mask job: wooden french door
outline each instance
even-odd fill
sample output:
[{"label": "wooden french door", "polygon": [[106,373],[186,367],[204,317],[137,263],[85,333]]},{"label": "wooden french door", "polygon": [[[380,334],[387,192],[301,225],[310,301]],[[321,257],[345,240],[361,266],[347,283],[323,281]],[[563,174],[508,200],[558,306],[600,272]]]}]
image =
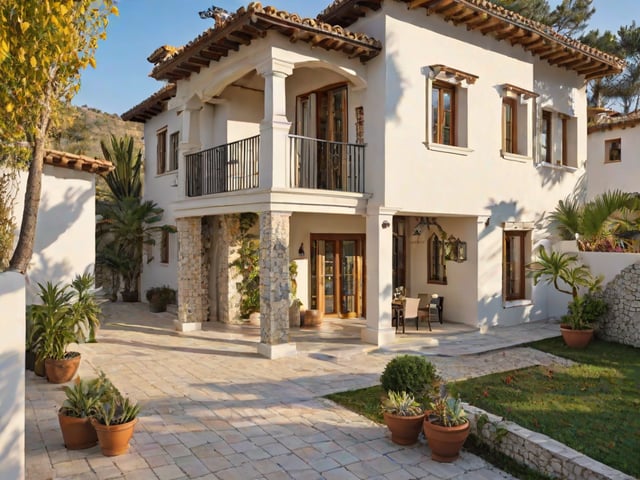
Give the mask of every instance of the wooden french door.
[{"label": "wooden french door", "polygon": [[364,294],[365,236],[354,234],[313,234],[311,238],[311,308],[320,310],[328,315],[336,314],[342,318],[352,318],[365,316],[365,301]]},{"label": "wooden french door", "polygon": [[297,97],[297,110],[296,133],[302,136],[324,140],[328,142],[317,142],[316,147],[313,152],[308,152],[311,158],[316,177],[313,186],[321,189],[342,190],[346,177],[346,149],[344,145],[348,138],[347,105],[347,85],[334,86]]}]

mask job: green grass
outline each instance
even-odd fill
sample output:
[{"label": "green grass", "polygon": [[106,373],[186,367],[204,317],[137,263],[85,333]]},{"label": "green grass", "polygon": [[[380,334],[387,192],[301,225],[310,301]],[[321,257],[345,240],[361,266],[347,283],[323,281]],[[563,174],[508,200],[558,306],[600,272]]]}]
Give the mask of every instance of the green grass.
[{"label": "green grass", "polygon": [[570,367],[550,369],[543,367],[535,367],[471,379],[449,385],[450,393],[459,395],[467,402],[532,430],[543,433],[603,463],[636,477],[640,476],[640,415],[640,350],[612,343],[596,341],[584,350],[569,350],[559,337],[535,343],[532,347],[570,359],[580,363]]}]

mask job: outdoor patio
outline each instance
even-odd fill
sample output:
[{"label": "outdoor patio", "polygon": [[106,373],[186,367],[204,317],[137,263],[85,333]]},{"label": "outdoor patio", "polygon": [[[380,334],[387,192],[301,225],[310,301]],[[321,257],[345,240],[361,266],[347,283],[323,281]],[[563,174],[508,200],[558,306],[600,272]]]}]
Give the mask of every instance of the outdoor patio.
[{"label": "outdoor patio", "polygon": [[[255,353],[260,330],[256,327],[211,325],[199,332],[181,333],[173,331],[173,314],[149,314],[145,304],[105,304],[106,319],[95,344],[79,345],[83,358],[79,375],[90,378],[103,369],[120,390],[141,403],[142,411],[128,455],[104,458],[97,447],[79,451],[65,450],[55,414],[64,399],[63,389],[27,371],[27,479],[93,479],[114,478],[139,479],[218,478],[228,479],[333,478],[459,478],[466,474],[478,478],[511,478],[467,452],[457,462],[448,466],[431,461],[424,440],[414,447],[401,447],[392,443],[385,428],[321,398],[328,393],[374,385],[387,362],[400,350],[427,353],[445,379],[460,378],[552,361],[544,354],[523,348],[463,356],[447,356],[466,343],[474,350],[473,336],[480,338],[478,332],[454,332],[454,325],[443,324],[443,333],[432,332],[430,337],[440,339],[438,348],[424,346],[428,330],[399,336],[397,344],[383,350],[360,342],[358,328],[329,321],[318,329],[291,332],[299,352],[296,357],[268,361]],[[520,343],[557,333],[553,325],[539,324],[534,328],[520,329]],[[485,352],[501,345],[510,334],[485,335]]]}]

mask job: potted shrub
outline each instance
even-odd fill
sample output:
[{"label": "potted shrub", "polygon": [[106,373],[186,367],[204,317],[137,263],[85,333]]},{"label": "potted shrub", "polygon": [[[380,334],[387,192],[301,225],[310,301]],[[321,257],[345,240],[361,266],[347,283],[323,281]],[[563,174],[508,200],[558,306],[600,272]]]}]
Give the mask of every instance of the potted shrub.
[{"label": "potted shrub", "polygon": [[430,403],[430,409],[425,416],[424,423],[424,433],[431,451],[431,459],[440,462],[453,462],[459,457],[459,453],[469,434],[470,424],[462,405],[460,398],[455,399],[448,396],[443,390],[440,395]]},{"label": "potted shrub", "polygon": [[28,321],[31,325],[29,344],[36,353],[36,367],[43,362],[48,381],[52,383],[64,383],[70,381],[78,369],[81,357],[79,352],[67,351],[70,343],[78,343],[85,340],[85,332],[89,331],[92,319],[101,313],[98,305],[87,300],[94,294],[83,290],[77,279],[70,285],[59,286],[47,281],[46,285],[38,284],[41,304],[37,305],[32,305],[27,309]]},{"label": "potted shrub", "polygon": [[415,444],[422,429],[425,415],[423,407],[416,401],[413,395],[404,391],[400,392],[388,391],[387,398],[382,401],[382,409],[385,422],[391,433],[391,440],[400,445],[410,445]]},{"label": "potted shrub", "polygon": [[90,380],[83,380],[77,377],[72,387],[64,386],[66,398],[58,413],[58,418],[64,442],[66,448],[72,450],[89,448],[97,444],[98,440],[96,432],[90,421],[90,417],[95,414],[96,409],[105,392],[105,378],[103,374],[101,377]]},{"label": "potted shrub", "polygon": [[155,313],[165,312],[168,304],[175,303],[176,294],[175,290],[166,285],[158,287],[153,287],[146,291],[146,298],[149,303],[150,312]]},{"label": "potted shrub", "polygon": [[106,456],[115,456],[127,453],[129,449],[129,442],[133,435],[134,429],[138,421],[137,417],[140,411],[140,406],[121,394],[117,388],[107,380],[106,387],[100,401],[96,407],[91,422],[96,431],[102,453]]},{"label": "potted shrub", "polygon": [[[602,277],[594,277],[587,266],[579,263],[576,255],[556,252],[547,253],[546,249],[540,248],[538,260],[528,265],[528,269],[532,272],[534,284],[542,281],[553,286],[559,292],[571,295],[572,299],[568,306],[568,313],[561,318],[561,333],[566,344],[572,348],[585,348],[590,342],[594,333],[593,324],[607,311],[607,304],[602,300],[593,295],[600,290]],[[587,290],[581,295],[580,290]]]}]

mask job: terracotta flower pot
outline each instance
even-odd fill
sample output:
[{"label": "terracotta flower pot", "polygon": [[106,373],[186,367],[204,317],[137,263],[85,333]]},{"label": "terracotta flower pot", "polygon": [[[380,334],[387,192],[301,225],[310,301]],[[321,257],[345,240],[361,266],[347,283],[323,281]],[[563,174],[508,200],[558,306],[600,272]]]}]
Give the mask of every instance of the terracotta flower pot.
[{"label": "terracotta flower pot", "polygon": [[81,354],[77,352],[70,352],[70,356],[62,360],[46,359],[45,362],[45,369],[47,380],[51,383],[56,383],[56,384],[69,382],[75,375],[79,367],[81,358]]},{"label": "terracotta flower pot", "polygon": [[588,346],[592,339],[594,334],[594,330],[592,329],[575,330],[565,326],[561,326],[561,333],[564,341],[566,345],[570,348],[574,348],[578,349],[585,348]]},{"label": "terracotta flower pot", "polygon": [[436,461],[441,462],[453,462],[459,457],[459,453],[469,434],[471,424],[467,421],[464,425],[449,427],[440,426],[430,422],[428,416],[424,420],[424,431],[431,453],[431,458]]},{"label": "terracotta flower pot", "polygon": [[415,416],[402,416],[385,412],[383,414],[385,422],[391,433],[391,440],[395,443],[401,445],[410,445],[415,444],[418,440],[419,434],[423,427],[423,423],[425,416],[424,414]]},{"label": "terracotta flower pot", "polygon": [[115,456],[127,453],[129,449],[129,442],[133,435],[134,428],[138,421],[137,418],[130,422],[122,424],[109,426],[101,424],[94,419],[91,422],[96,431],[98,439],[103,455],[108,456]]},{"label": "terracotta flower pot", "polygon": [[76,450],[89,448],[95,446],[98,442],[97,434],[89,418],[80,418],[67,416],[59,412],[58,417],[65,447],[70,450]]}]

